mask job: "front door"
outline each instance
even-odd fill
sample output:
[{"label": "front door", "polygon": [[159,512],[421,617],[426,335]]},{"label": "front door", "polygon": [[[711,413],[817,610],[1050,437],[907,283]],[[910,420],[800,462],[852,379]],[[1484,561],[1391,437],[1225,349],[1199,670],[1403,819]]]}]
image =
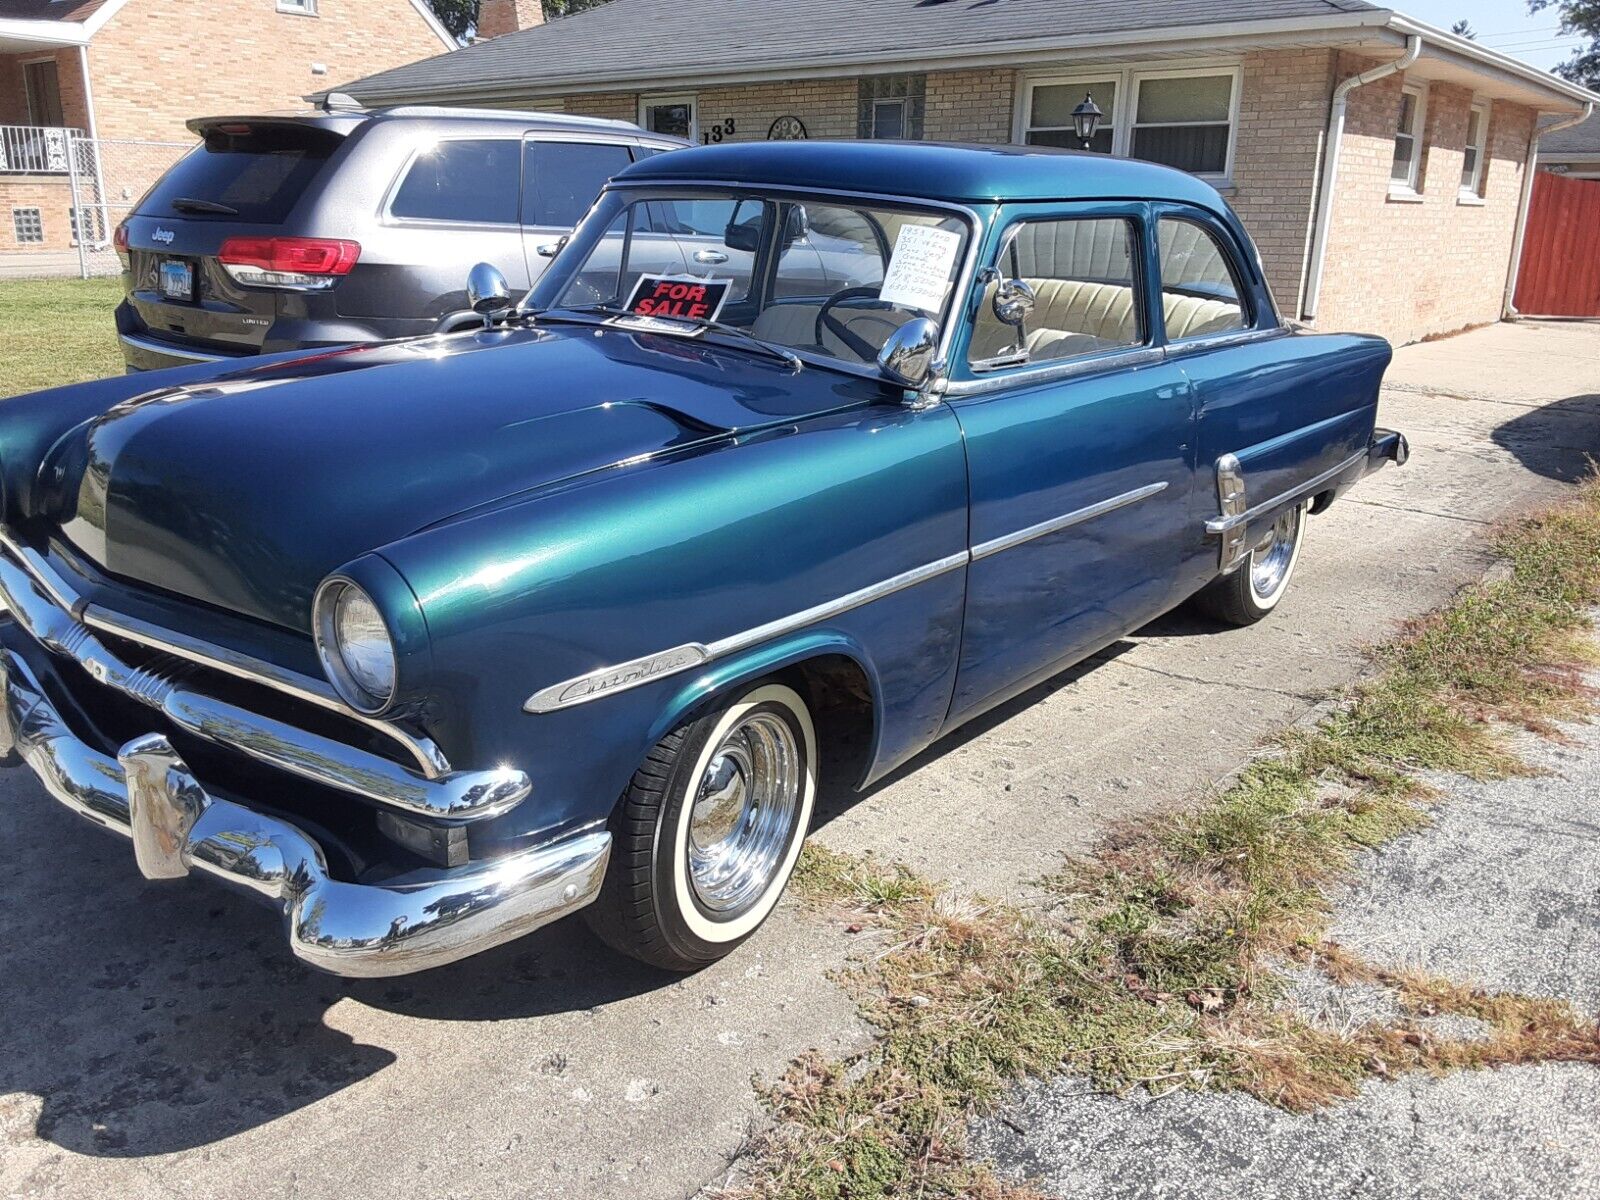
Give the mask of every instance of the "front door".
[{"label": "front door", "polygon": [[1152,312],[1152,236],[1146,204],[1070,204],[1013,224],[994,261],[1001,279],[1020,278],[1036,293],[1035,307],[1019,329],[993,317],[993,281],[982,298],[967,356],[969,371],[952,386],[950,400],[967,438],[971,496],[969,582],[962,651],[951,724],[999,702],[1148,621],[1179,599],[1175,578],[1181,538],[1192,517],[1194,415],[1190,389],[1182,370],[1165,362]]}]

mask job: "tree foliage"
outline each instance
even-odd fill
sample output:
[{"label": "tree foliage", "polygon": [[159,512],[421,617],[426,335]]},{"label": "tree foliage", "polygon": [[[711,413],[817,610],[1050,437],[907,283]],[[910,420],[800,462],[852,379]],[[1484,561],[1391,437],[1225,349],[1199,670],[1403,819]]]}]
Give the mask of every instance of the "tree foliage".
[{"label": "tree foliage", "polygon": [[1458,36],[1471,40],[1476,40],[1477,36],[1476,32],[1472,27],[1469,21],[1463,19],[1454,23],[1449,31]]},{"label": "tree foliage", "polygon": [[[427,0],[440,21],[453,36],[463,41],[473,32],[477,22],[480,0]],[[607,0],[542,0],[542,6],[546,19],[555,19],[599,6]]]},{"label": "tree foliage", "polygon": [[1565,35],[1578,35],[1587,39],[1587,44],[1575,51],[1573,55],[1554,69],[1556,73],[1567,79],[1592,89],[1600,88],[1600,0],[1528,0],[1529,13],[1537,13],[1550,9],[1555,10],[1560,22],[1560,34]]}]

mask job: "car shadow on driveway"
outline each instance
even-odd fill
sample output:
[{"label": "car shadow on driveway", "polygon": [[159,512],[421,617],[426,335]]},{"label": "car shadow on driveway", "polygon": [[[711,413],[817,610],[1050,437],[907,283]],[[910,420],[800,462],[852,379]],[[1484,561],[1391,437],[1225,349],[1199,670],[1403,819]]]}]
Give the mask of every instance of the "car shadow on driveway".
[{"label": "car shadow on driveway", "polygon": [[105,1157],[143,1157],[199,1148],[270,1122],[349,1088],[396,1062],[393,1051],[353,1040],[332,1010],[345,998],[395,1014],[442,1021],[497,1021],[588,1009],[670,985],[676,978],[608,951],[577,921],[567,921],[464,962],[415,976],[386,980],[342,980],[311,971],[289,955],[277,914],[198,879],[163,886],[141,880],[126,842],[97,832],[51,801],[26,774],[8,772],[0,781],[0,929],[0,1004],[4,1010],[5,1048],[0,1055],[0,1099],[0,1159],[36,1103],[35,1135],[73,1153]]}]

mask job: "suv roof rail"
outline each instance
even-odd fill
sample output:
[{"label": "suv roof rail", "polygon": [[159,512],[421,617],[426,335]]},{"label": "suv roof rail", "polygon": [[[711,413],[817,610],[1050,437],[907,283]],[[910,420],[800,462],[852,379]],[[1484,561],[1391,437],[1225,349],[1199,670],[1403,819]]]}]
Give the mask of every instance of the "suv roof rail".
[{"label": "suv roof rail", "polygon": [[583,116],[564,113],[523,110],[417,105],[404,105],[373,111],[372,116],[456,118],[481,118],[543,121],[582,127],[623,129],[634,132],[640,131],[640,127],[635,123],[622,120]]}]

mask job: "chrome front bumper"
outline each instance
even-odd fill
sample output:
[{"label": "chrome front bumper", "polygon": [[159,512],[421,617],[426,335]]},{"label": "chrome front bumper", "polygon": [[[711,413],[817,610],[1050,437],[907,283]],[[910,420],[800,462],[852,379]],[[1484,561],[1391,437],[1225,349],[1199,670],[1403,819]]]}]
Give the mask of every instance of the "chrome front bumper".
[{"label": "chrome front bumper", "polygon": [[611,836],[602,829],[493,861],[411,877],[411,882],[356,884],[332,879],[322,849],[298,827],[206,793],[163,735],[134,738],[113,758],[96,750],[71,733],[26,662],[10,651],[0,651],[0,758],[17,753],[55,799],[99,825],[131,837],[139,869],[151,879],[181,877],[196,869],[272,905],[282,913],[291,951],[309,965],[343,977],[381,977],[408,974],[452,962],[515,939],[582,907],[595,898],[610,854]]}]

